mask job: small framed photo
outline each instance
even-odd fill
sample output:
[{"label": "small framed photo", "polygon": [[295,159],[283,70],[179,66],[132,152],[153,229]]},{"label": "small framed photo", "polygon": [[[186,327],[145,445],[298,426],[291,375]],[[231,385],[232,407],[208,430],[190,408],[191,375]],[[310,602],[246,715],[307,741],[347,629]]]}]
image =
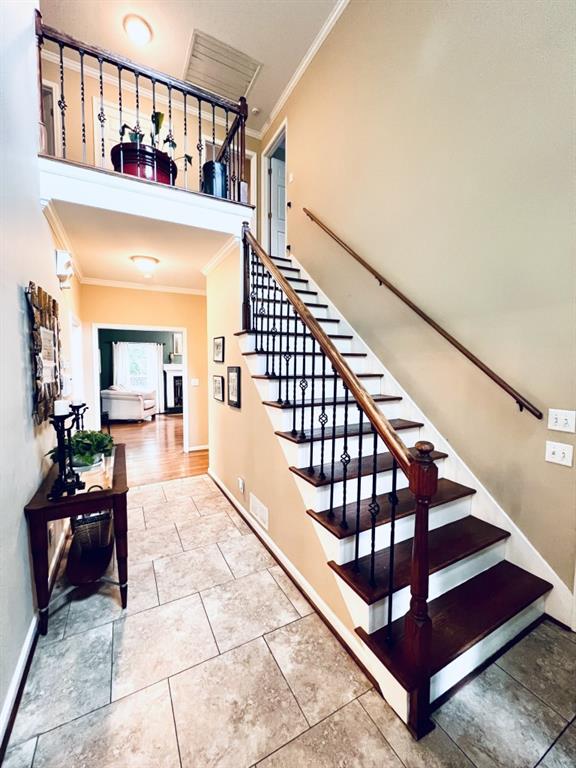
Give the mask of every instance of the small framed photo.
[{"label": "small framed photo", "polygon": [[183,355],[183,333],[173,333],[173,354],[179,356]]},{"label": "small framed photo", "polygon": [[224,389],[225,385],[223,376],[213,375],[213,398],[219,401],[224,402],[225,398]]},{"label": "small framed photo", "polygon": [[241,406],[241,368],[238,366],[232,366],[227,368],[228,388],[228,404],[233,407],[240,408]]},{"label": "small framed photo", "polygon": [[213,361],[219,363],[223,363],[225,359],[225,336],[219,337],[214,337],[213,342]]}]

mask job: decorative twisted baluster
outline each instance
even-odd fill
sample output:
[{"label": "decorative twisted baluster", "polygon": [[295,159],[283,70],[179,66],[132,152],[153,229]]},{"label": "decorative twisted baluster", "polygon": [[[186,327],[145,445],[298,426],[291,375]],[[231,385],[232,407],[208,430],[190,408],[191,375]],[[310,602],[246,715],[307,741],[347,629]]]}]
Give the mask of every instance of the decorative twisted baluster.
[{"label": "decorative twisted baluster", "polygon": [[321,411],[319,417],[319,421],[321,430],[320,451],[320,471],[319,476],[321,480],[324,480],[326,476],[324,470],[325,438],[325,431],[328,420],[328,416],[326,412],[326,356],[322,350],[322,364],[321,387]]},{"label": "decorative twisted baluster", "polygon": [[303,440],[306,436],[304,429],[305,409],[305,401],[306,391],[308,387],[308,382],[306,378],[306,345],[307,329],[304,323],[302,323],[302,329],[303,333],[302,340],[302,372],[300,382],[299,384],[301,392],[301,413],[299,438]]},{"label": "decorative twisted baluster", "polygon": [[82,162],[86,163],[87,158],[86,139],[85,105],[85,94],[84,71],[84,58],[85,54],[83,50],[79,50],[80,58],[80,83],[81,105],[81,129],[82,151]]},{"label": "decorative twisted baluster", "polygon": [[[123,112],[122,89],[122,67],[118,66],[118,96],[119,118],[119,138],[120,144],[123,144],[124,131],[123,128]],[[120,155],[120,172],[124,173],[124,154],[121,148]]]},{"label": "decorative twisted baluster", "polygon": [[203,191],[202,177],[203,171],[202,157],[203,153],[202,130],[202,118],[201,114],[202,108],[202,103],[201,99],[198,99],[198,140],[196,148],[198,152],[198,162],[199,184],[199,191]]},{"label": "decorative twisted baluster", "polygon": [[316,346],[316,341],[312,335],[312,349],[311,353],[312,357],[311,372],[311,394],[310,417],[310,440],[309,463],[308,474],[313,475],[314,473],[314,464],[313,460],[314,450],[314,420],[315,396]]},{"label": "decorative twisted baluster", "polygon": [[[349,396],[349,389],[343,381],[344,393],[344,435],[343,450],[340,459],[343,469],[343,500],[341,520],[340,524],[343,529],[348,528],[346,504],[347,502],[347,491],[348,469],[351,458],[348,449],[348,418]],[[359,474],[361,469],[359,466]]]},{"label": "decorative twisted baluster", "polygon": [[334,517],[334,497],[335,475],[336,432],[337,399],[338,377],[337,370],[333,367],[333,398],[332,421],[331,463],[330,496],[330,501],[328,515],[329,519]]},{"label": "decorative twisted baluster", "polygon": [[62,149],[62,157],[66,160],[66,137],[65,114],[67,107],[64,91],[64,75],[63,52],[63,44],[59,43],[59,64],[60,86],[60,97],[58,101],[58,106],[60,110],[61,118],[61,127]]},{"label": "decorative twisted baluster", "polygon": [[394,584],[395,554],[395,534],[396,508],[398,503],[397,488],[397,475],[398,465],[396,459],[393,457],[392,468],[392,477],[391,490],[388,495],[388,499],[390,506],[390,535],[389,550],[390,554],[389,559],[388,588],[388,606],[387,637],[388,643],[392,641],[393,600]]},{"label": "decorative twisted baluster", "polygon": [[[354,561],[356,570],[358,570],[359,556],[360,526],[360,518],[362,494],[361,490],[362,482],[362,474],[359,470],[357,481],[356,515],[355,524],[356,531],[355,534],[355,554]],[[364,414],[362,408],[358,405],[357,407],[359,415],[359,431],[358,460],[360,469],[362,465],[363,449],[363,424]]]},{"label": "decorative twisted baluster", "polygon": [[376,583],[375,574],[375,547],[376,527],[377,517],[380,511],[380,507],[377,498],[377,460],[378,434],[372,425],[373,443],[372,472],[372,489],[371,500],[369,505],[369,509],[371,521],[371,535],[370,558],[370,584],[374,587]]}]

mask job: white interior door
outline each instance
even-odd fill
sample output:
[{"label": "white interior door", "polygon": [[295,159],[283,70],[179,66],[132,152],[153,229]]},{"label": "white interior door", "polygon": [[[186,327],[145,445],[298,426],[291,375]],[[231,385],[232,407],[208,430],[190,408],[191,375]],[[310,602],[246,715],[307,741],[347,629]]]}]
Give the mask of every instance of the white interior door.
[{"label": "white interior door", "polygon": [[270,220],[270,254],[273,256],[285,256],[285,235],[286,215],[285,192],[285,161],[274,158],[271,158],[271,188],[270,211],[271,215]]}]

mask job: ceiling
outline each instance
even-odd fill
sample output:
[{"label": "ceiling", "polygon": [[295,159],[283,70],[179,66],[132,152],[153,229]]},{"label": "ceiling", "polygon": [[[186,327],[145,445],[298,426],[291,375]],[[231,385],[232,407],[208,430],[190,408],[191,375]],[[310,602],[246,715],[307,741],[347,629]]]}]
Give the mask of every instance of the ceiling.
[{"label": "ceiling", "polygon": [[[82,278],[134,283],[149,289],[154,286],[169,286],[173,288],[205,290],[205,279],[201,270],[229,239],[230,235],[167,222],[63,202],[56,201],[52,204],[73,256]],[[145,278],[130,260],[130,255],[147,255],[157,257],[160,261],[153,278]]]},{"label": "ceiling", "polygon": [[[40,6],[44,23],[87,43],[96,45],[178,78],[184,78],[193,32],[197,28],[259,61],[263,66],[248,96],[249,108],[257,107],[262,111],[256,116],[250,114],[248,127],[256,131],[261,129],[278,99],[336,5],[338,0],[155,0],[41,0]],[[132,43],[124,33],[122,22],[127,13],[141,15],[153,29],[153,39],[147,46],[139,47]]]}]

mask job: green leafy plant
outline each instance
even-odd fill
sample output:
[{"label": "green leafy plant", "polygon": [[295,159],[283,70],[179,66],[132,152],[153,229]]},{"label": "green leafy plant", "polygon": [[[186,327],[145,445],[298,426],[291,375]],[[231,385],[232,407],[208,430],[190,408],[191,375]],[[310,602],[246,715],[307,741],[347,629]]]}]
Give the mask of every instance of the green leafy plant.
[{"label": "green leafy plant", "polygon": [[[102,432],[91,430],[80,430],[72,435],[71,441],[74,463],[77,465],[88,466],[94,463],[98,454],[111,455],[114,444],[111,436]],[[58,458],[56,446],[47,454],[56,462]]]}]

